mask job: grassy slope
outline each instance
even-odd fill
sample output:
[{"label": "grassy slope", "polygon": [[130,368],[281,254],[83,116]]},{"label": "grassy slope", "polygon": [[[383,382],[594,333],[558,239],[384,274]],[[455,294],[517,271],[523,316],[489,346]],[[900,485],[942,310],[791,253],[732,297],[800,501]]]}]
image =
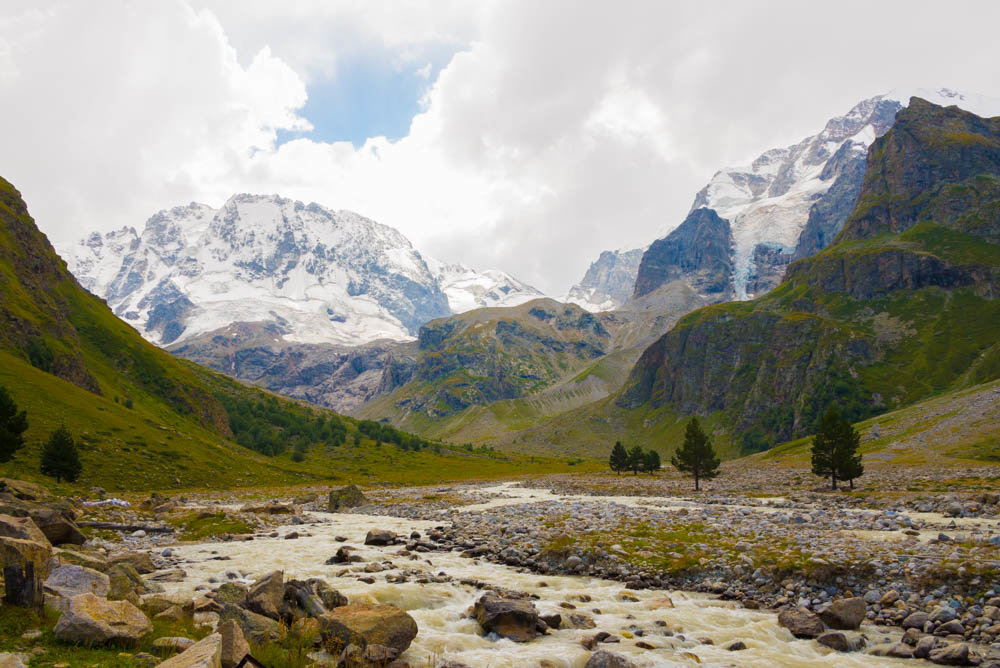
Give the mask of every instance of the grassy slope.
[{"label": "grassy slope", "polygon": [[[856,425],[862,436],[862,451],[866,465],[879,464],[922,466],[929,465],[971,465],[1000,461],[1000,380],[942,394],[922,402],[869,419]],[[776,447],[766,452],[751,456],[747,462],[787,465],[807,465],[810,458],[811,438],[803,438]]]}]

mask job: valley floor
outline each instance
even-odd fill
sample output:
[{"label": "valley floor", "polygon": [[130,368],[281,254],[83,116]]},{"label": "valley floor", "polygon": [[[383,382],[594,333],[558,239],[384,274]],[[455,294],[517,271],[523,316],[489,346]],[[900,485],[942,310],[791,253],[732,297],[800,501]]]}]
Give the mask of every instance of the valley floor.
[{"label": "valley floor", "polygon": [[[953,665],[1000,664],[1000,510],[997,467],[921,469],[873,468],[852,491],[831,492],[804,468],[729,464],[696,495],[690,481],[669,473],[651,475],[576,474],[407,488],[369,487],[363,504],[338,513],[327,512],[327,487],[194,494],[173,498],[131,496],[131,506],[87,506],[88,520],[169,529],[164,533],[87,529],[91,538],[76,552],[99,564],[120,551],[150,554],[154,572],[146,577],[167,591],[141,598],[196,601],[194,617],[179,628],[157,620],[157,632],[202,637],[219,617],[209,602],[223,582],[246,587],[276,569],[287,579],[321,578],[353,602],[390,603],[405,609],[418,623],[418,636],[400,658],[412,666],[591,666],[600,649],[611,651],[636,666],[709,665],[794,666],[823,665],[877,665],[891,657],[932,656]],[[31,655],[31,665],[126,665],[157,660],[130,647],[81,650],[80,661],[47,630],[56,618],[16,625],[0,606],[0,646]],[[485,634],[468,609],[489,589],[525,597],[551,623],[548,633],[523,644]],[[253,644],[254,651],[275,666],[336,664],[336,658],[290,633],[277,645]],[[775,612],[817,613],[830,625],[830,611],[851,597],[864,602],[848,630],[804,630]],[[369,531],[391,531],[397,538],[382,546],[364,544]]]}]

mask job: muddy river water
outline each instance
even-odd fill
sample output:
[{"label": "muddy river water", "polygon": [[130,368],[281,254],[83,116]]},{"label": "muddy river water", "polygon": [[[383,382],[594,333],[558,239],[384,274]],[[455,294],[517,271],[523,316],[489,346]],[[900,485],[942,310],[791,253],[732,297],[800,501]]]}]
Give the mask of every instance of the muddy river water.
[{"label": "muddy river water", "polygon": [[[796,640],[786,629],[779,627],[774,613],[750,610],[700,594],[650,590],[628,592],[639,601],[622,600],[622,583],[577,576],[543,576],[480,560],[462,558],[458,552],[417,554],[415,559],[397,555],[401,547],[363,546],[365,534],[372,529],[388,529],[404,536],[415,530],[423,533],[442,523],[391,517],[310,512],[307,525],[281,528],[278,538],[260,537],[248,542],[228,542],[178,546],[174,552],[183,559],[184,581],[166,585],[170,592],[196,595],[195,586],[231,580],[237,572],[246,583],[273,570],[284,570],[286,578],[322,577],[354,602],[392,603],[408,611],[417,620],[419,635],[401,658],[416,666],[433,666],[451,659],[474,667],[511,668],[542,666],[581,668],[591,654],[581,646],[580,640],[601,630],[621,636],[621,643],[600,646],[626,656],[638,666],[853,666],[906,665],[903,661],[832,652],[812,641]],[[538,595],[535,604],[540,613],[569,613],[558,604],[569,601],[596,621],[595,630],[563,629],[524,644],[484,637],[476,621],[468,617],[468,610],[483,592],[459,581],[472,579]],[[369,562],[391,562],[372,585],[361,582],[356,575],[342,575],[345,565],[324,565],[341,544],[353,546],[365,562],[351,565],[359,570]],[[558,497],[543,491],[504,487],[495,490],[503,496],[485,504],[461,507],[457,512],[474,512],[502,503],[529,503]],[[384,578],[402,569],[417,569],[431,576],[450,575],[450,581],[437,583],[388,583]],[[654,610],[653,600],[669,595],[676,607]],[[724,648],[739,639],[748,649],[734,653]],[[281,537],[293,530],[309,534],[290,541]],[[642,505],[644,500],[624,497],[614,501]],[[636,647],[640,640],[655,646],[653,650]],[[335,536],[347,537],[345,543],[335,542]],[[872,637],[880,634],[875,629],[867,629]],[[592,600],[580,602],[581,595]]]}]

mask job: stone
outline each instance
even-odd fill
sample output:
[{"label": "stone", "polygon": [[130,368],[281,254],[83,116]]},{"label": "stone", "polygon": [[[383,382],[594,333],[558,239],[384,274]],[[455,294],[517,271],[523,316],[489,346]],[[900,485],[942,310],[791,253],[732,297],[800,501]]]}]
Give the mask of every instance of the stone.
[{"label": "stone", "polygon": [[894,589],[887,592],[881,596],[878,600],[881,606],[885,607],[893,605],[897,601],[899,600],[899,593]]},{"label": "stone", "polygon": [[67,606],[54,627],[54,634],[57,639],[64,642],[86,644],[102,644],[113,641],[136,642],[152,630],[152,625],[140,610],[127,601],[108,601],[89,593],[85,593],[69,598]]},{"label": "stone", "polygon": [[623,656],[606,650],[599,650],[591,655],[585,664],[585,668],[635,668],[635,664]]},{"label": "stone", "polygon": [[246,596],[246,607],[253,612],[263,615],[272,619],[279,620],[281,617],[280,613],[285,592],[282,571],[274,571],[259,579],[250,587]]},{"label": "stone", "polygon": [[194,645],[196,641],[190,638],[179,636],[167,636],[154,639],[152,646],[153,651],[161,655],[168,656],[184,651]]},{"label": "stone", "polygon": [[221,668],[221,634],[214,633],[199,641],[181,653],[159,664],[156,668]]},{"label": "stone", "polygon": [[539,619],[545,623],[548,628],[553,629],[559,629],[562,624],[562,616],[558,613],[552,613],[554,614],[539,615]]},{"label": "stone", "polygon": [[152,589],[128,563],[117,563],[108,569],[107,573],[110,583],[110,589],[107,596],[108,600],[127,600],[138,605],[141,596],[152,592]]},{"label": "stone", "polygon": [[904,618],[902,625],[904,629],[913,628],[920,630],[922,629],[929,619],[928,613],[921,611],[916,611]]},{"label": "stone", "polygon": [[489,591],[477,600],[473,608],[473,616],[486,633],[493,633],[516,642],[527,642],[537,637],[538,614],[531,600],[502,597],[495,592]]},{"label": "stone", "polygon": [[218,624],[217,631],[221,636],[221,668],[235,668],[250,652],[250,647],[241,628],[234,619]]},{"label": "stone", "polygon": [[913,658],[913,648],[906,644],[901,642],[898,642],[891,645],[885,652],[885,656],[895,658]]},{"label": "stone", "polygon": [[122,563],[129,565],[139,574],[149,574],[155,572],[156,569],[149,554],[145,552],[127,552],[114,555],[110,558],[111,565]]},{"label": "stone", "polygon": [[919,639],[914,649],[914,658],[927,658],[932,650],[934,650],[936,645],[936,639],[931,636],[926,636]]},{"label": "stone", "polygon": [[382,546],[390,545],[395,543],[397,537],[393,532],[386,530],[370,530],[367,534],[364,543],[365,545]]},{"label": "stone", "polygon": [[306,582],[310,584],[313,590],[320,598],[327,611],[329,611],[348,604],[348,598],[337,590],[332,587],[324,580],[317,578],[311,578]]},{"label": "stone", "polygon": [[394,649],[401,653],[405,651],[416,636],[418,631],[416,622],[408,613],[393,605],[383,604],[355,603],[337,608],[319,617],[320,628],[323,640],[328,650],[345,647],[351,643],[365,649],[368,645],[379,645]]},{"label": "stone", "polygon": [[73,565],[63,565],[54,569],[44,583],[46,591],[67,598],[84,593],[91,593],[101,597],[107,597],[110,590],[110,580],[107,575],[98,571],[81,566]]},{"label": "stone", "polygon": [[166,609],[155,615],[154,619],[173,622],[181,622],[190,617],[186,612],[184,608],[178,605],[173,605]]},{"label": "stone", "polygon": [[220,614],[220,624],[227,621],[233,620],[239,625],[246,638],[257,643],[263,643],[278,640],[282,635],[282,627],[278,622],[272,619],[237,606],[232,604],[226,604]]},{"label": "stone", "polygon": [[650,610],[672,609],[675,607],[672,599],[668,596],[664,596],[662,597],[650,599],[645,602],[645,607]]},{"label": "stone", "polygon": [[849,651],[850,646],[846,637],[843,633],[837,632],[830,632],[820,635],[817,639],[818,643],[839,652],[845,652]]},{"label": "stone", "polygon": [[931,650],[927,658],[933,663],[941,665],[960,666],[972,665],[969,648],[968,644],[963,642],[946,646],[942,648]]},{"label": "stone", "polygon": [[35,523],[52,545],[70,544],[83,545],[87,539],[74,522],[58,509],[41,507],[28,509],[30,514]]},{"label": "stone", "polygon": [[0,668],[28,668],[28,655],[9,652],[0,652]]},{"label": "stone", "polygon": [[822,634],[825,629],[822,620],[816,615],[808,611],[800,609],[794,610],[785,610],[779,613],[778,620],[779,625],[788,629],[796,638],[815,638]]},{"label": "stone", "polygon": [[863,599],[859,597],[841,599],[831,602],[829,606],[819,612],[819,618],[831,628],[841,630],[857,630],[864,619],[867,609]]},{"label": "stone", "polygon": [[68,564],[74,564],[87,567],[102,572],[107,572],[109,566],[107,560],[101,556],[81,551],[64,548],[53,548],[53,556],[57,557],[61,563]]},{"label": "stone", "polygon": [[747,645],[742,641],[736,640],[724,648],[729,651],[742,651],[747,649]]},{"label": "stone", "polygon": [[945,636],[953,634],[964,635],[965,631],[965,628],[960,620],[954,619],[938,626],[933,633],[938,636]]},{"label": "stone", "polygon": [[4,567],[15,565],[24,568],[25,564],[30,561],[34,564],[34,572],[43,579],[47,577],[50,571],[50,558],[52,554],[52,548],[48,541],[43,542],[9,537],[0,537],[0,573]]},{"label": "stone", "polygon": [[328,512],[338,512],[344,509],[356,507],[367,503],[367,499],[356,485],[351,485],[330,491],[328,499]]},{"label": "stone", "polygon": [[177,607],[184,611],[187,616],[193,615],[194,609],[193,601],[188,597],[181,595],[159,594],[154,594],[142,597],[139,607],[144,610],[147,614],[158,615],[172,608]]},{"label": "stone", "polygon": [[568,616],[572,628],[581,629],[592,629],[596,627],[596,624],[592,617],[583,613],[573,613]]},{"label": "stone", "polygon": [[215,599],[222,607],[228,604],[239,605],[243,605],[247,595],[247,589],[244,585],[237,583],[223,583],[218,589],[215,594]]},{"label": "stone", "polygon": [[30,517],[22,517],[0,514],[0,537],[13,538],[38,542],[38,543],[51,545],[45,535]]}]

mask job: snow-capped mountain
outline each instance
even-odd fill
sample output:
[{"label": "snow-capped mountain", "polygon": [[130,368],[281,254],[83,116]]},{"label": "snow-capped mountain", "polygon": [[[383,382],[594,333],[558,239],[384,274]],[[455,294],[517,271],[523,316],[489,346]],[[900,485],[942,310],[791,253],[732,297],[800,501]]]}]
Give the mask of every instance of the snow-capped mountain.
[{"label": "snow-capped mountain", "polygon": [[[943,106],[954,105],[984,117],[1000,115],[1000,99],[942,89],[898,90],[862,101],[844,115],[829,119],[822,131],[791,146],[766,151],[748,165],[722,168],[696,196],[688,218],[701,208],[712,211],[728,225],[731,283],[713,295],[712,299],[747,299],[768,291],[779,283],[790,260],[816,253],[833,240],[852,209],[860,189],[868,147],[892,126],[897,112],[915,96]],[[670,253],[661,253],[657,262],[638,263],[632,278],[638,289],[640,282],[645,293],[685,272],[664,264],[664,258],[684,252],[684,240],[670,235],[696,237],[696,230],[673,226],[647,252],[666,250],[660,246],[670,246]]]},{"label": "snow-capped mountain", "polygon": [[453,313],[460,313],[480,308],[516,306],[531,300],[546,296],[535,288],[522,282],[503,271],[493,270],[476,271],[462,264],[443,264],[431,258],[425,258],[429,268],[448,300],[449,305]]},{"label": "snow-capped mountain", "polygon": [[478,273],[463,268],[464,281],[442,281],[439,261],[423,257],[399,231],[349,211],[338,211],[275,196],[235,195],[219,209],[194,203],[152,215],[140,233],[130,227],[104,234],[93,233],[62,253],[70,269],[84,287],[107,300],[112,309],[154,343],[166,346],[240,322],[276,323],[284,341],[302,343],[360,344],[381,339],[409,340],[426,321],[451,314],[459,307],[490,299],[489,294],[531,289],[501,272]]},{"label": "snow-capped mountain", "polygon": [[612,310],[621,306],[631,297],[640,262],[645,248],[626,250],[603,251],[597,260],[592,263],[581,281],[572,287],[562,301],[576,304],[592,312]]}]

